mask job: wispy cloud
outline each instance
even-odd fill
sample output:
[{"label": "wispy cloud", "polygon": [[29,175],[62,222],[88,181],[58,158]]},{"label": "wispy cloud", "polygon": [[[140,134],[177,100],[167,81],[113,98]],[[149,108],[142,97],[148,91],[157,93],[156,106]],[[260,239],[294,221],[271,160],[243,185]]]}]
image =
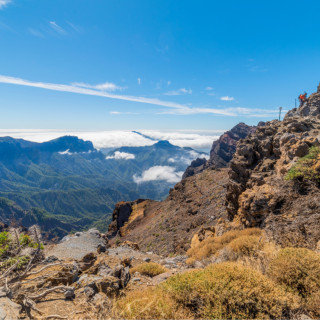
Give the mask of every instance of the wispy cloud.
[{"label": "wispy cloud", "polygon": [[234,101],[235,100],[234,97],[226,96],[224,96],[220,98],[220,100],[225,101]]},{"label": "wispy cloud", "polygon": [[141,78],[140,77],[138,78],[137,79],[138,84],[140,87],[141,83]]},{"label": "wispy cloud", "polygon": [[34,36],[41,38],[44,38],[45,37],[43,33],[33,28],[28,28],[28,32]]},{"label": "wispy cloud", "polygon": [[247,60],[249,61],[248,62],[246,66],[247,67],[248,67],[251,72],[267,72],[268,70],[268,69],[257,64],[255,59],[251,58]]},{"label": "wispy cloud", "polygon": [[215,88],[209,86],[204,89],[207,91],[211,91]]},{"label": "wispy cloud", "polygon": [[82,32],[82,28],[81,28],[78,26],[74,24],[69,21],[66,21],[66,23],[70,26],[72,30],[78,33],[81,33]]},{"label": "wispy cloud", "polygon": [[0,83],[5,83],[39,88],[56,91],[65,92],[75,93],[87,95],[97,96],[114,99],[121,100],[143,103],[171,108],[180,109],[189,109],[189,107],[173,102],[168,101],[164,101],[154,98],[150,98],[131,96],[113,94],[108,92],[89,88],[72,85],[58,84],[39,82],[35,82],[26,80],[19,78],[12,77],[0,75]]},{"label": "wispy cloud", "polygon": [[[240,116],[249,117],[268,118],[277,117],[279,110],[275,109],[253,108],[255,109],[236,107],[238,108],[226,108],[222,109],[208,108],[198,108],[180,109],[164,111],[163,114],[187,115],[200,114],[212,114],[228,116],[236,117]],[[285,109],[283,112],[287,112]]]},{"label": "wispy cloud", "polygon": [[112,91],[123,90],[124,88],[125,87],[121,87],[109,82],[105,82],[105,83],[94,85],[92,85],[84,83],[72,83],[73,86],[78,87],[94,89],[104,91]]},{"label": "wispy cloud", "polygon": [[267,72],[268,70],[269,69],[259,66],[255,65],[257,66],[252,66],[250,69],[251,72]]},{"label": "wispy cloud", "polygon": [[[163,111],[157,114],[172,114],[181,115],[204,114],[212,114],[228,116],[235,116],[242,115],[252,117],[260,114],[261,117],[270,117],[274,114],[278,114],[278,109],[274,110],[262,109],[236,108],[206,108],[192,107],[174,102],[160,100],[156,98],[150,98],[115,94],[103,89],[106,88],[115,88],[111,84],[93,85],[79,86],[79,84],[74,85],[57,84],[41,82],[35,82],[19,78],[0,75],[0,83],[10,84],[44,89],[62,92],[66,92],[107,98],[119,100],[135,102],[164,107],[172,109],[169,111]],[[231,101],[235,98],[229,97],[222,97],[221,100],[227,101]],[[111,111],[115,114],[116,111]]]},{"label": "wispy cloud", "polygon": [[57,32],[61,34],[66,34],[66,31],[54,21],[49,21],[49,23],[52,28],[53,29]]},{"label": "wispy cloud", "polygon": [[165,95],[172,96],[180,95],[185,94],[192,94],[192,90],[191,89],[181,88],[180,89],[172,91],[168,91],[170,92],[165,93]]},{"label": "wispy cloud", "polygon": [[10,3],[13,1],[11,0],[0,0],[0,11],[2,9]]},{"label": "wispy cloud", "polygon": [[130,112],[114,111],[110,111],[109,114],[114,115],[120,115],[124,114],[129,115],[138,115],[141,113],[134,112]]}]

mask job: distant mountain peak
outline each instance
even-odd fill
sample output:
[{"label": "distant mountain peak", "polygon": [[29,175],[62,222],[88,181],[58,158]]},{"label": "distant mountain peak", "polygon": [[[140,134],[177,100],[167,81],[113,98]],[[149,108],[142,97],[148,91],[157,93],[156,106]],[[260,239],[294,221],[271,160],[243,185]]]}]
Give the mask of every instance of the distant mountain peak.
[{"label": "distant mountain peak", "polygon": [[177,147],[173,145],[168,141],[166,140],[162,140],[158,141],[158,142],[154,144],[154,146],[159,147],[164,147],[168,148],[168,147],[172,148],[173,147]]},{"label": "distant mountain peak", "polygon": [[53,140],[51,140],[47,142],[42,143],[41,146],[42,151],[55,152],[62,152],[66,150],[67,150],[72,153],[84,152],[95,151],[95,149],[91,141],[85,141],[75,136],[70,136],[66,135],[68,136],[63,136]]}]

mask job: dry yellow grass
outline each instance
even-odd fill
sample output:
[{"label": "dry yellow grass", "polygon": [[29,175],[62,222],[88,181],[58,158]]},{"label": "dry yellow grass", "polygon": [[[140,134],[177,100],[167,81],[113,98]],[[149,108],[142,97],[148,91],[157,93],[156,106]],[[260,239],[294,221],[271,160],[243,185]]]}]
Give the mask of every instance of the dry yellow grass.
[{"label": "dry yellow grass", "polygon": [[140,274],[152,277],[158,275],[167,271],[167,269],[161,265],[157,263],[151,262],[147,263],[143,263],[134,267],[131,270],[130,268],[130,273],[133,274],[136,272],[139,272]]},{"label": "dry yellow grass", "polygon": [[113,307],[112,314],[113,318],[138,319],[219,319],[269,319],[289,317],[290,311],[297,307],[296,298],[262,274],[258,271],[247,268],[237,263],[230,262],[212,265],[202,270],[195,270],[176,275],[156,287],[140,291],[133,291],[116,301]]},{"label": "dry yellow grass", "polygon": [[320,317],[320,254],[308,249],[302,248],[282,248],[279,252],[273,260],[272,260],[268,269],[268,275],[278,283],[285,287],[289,291],[299,295],[303,299],[302,303],[308,311],[312,312],[316,317]]},{"label": "dry yellow grass", "polygon": [[128,293],[125,297],[121,298],[115,302],[112,311],[112,318],[115,319],[193,319],[191,312],[176,302],[160,288],[150,288],[140,291],[133,291]]},{"label": "dry yellow grass", "polygon": [[191,263],[197,260],[201,260],[209,257],[216,254],[221,250],[225,248],[231,249],[234,253],[241,255],[252,254],[261,247],[264,241],[264,235],[262,230],[257,228],[249,228],[251,229],[237,230],[232,230],[227,232],[221,236],[215,237],[209,237],[200,242],[195,246],[191,247],[187,252],[189,258],[187,262]]}]

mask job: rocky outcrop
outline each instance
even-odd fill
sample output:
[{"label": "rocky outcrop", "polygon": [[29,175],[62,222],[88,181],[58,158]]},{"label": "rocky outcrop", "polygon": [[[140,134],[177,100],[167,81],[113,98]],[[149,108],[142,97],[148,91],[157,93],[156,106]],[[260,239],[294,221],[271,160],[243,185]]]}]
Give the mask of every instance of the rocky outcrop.
[{"label": "rocky outcrop", "polygon": [[227,167],[233,156],[236,150],[237,142],[241,139],[245,138],[248,134],[252,133],[256,130],[256,126],[249,126],[244,123],[239,123],[234,127],[230,130],[221,135],[217,141],[214,141],[210,153],[210,158],[206,161],[203,159],[199,159],[194,160],[191,164],[186,170],[182,178],[186,178],[192,176],[201,172],[207,168],[223,168]]},{"label": "rocky outcrop", "polygon": [[320,115],[320,107],[319,109],[320,101],[320,94],[319,96],[320,88],[320,84],[319,84],[317,92],[310,95],[306,102],[303,103],[299,108],[295,108],[289,111],[286,115],[284,119],[286,120],[291,117],[295,116],[299,116],[303,117],[308,116],[316,116]]},{"label": "rocky outcrop", "polygon": [[184,179],[188,177],[190,177],[203,171],[204,169],[204,167],[207,162],[208,161],[204,158],[197,158],[197,159],[192,161],[189,167],[187,168],[182,177],[182,179]]},{"label": "rocky outcrop", "polygon": [[137,199],[137,200],[130,202],[123,202],[123,201],[116,204],[112,216],[112,221],[109,226],[108,231],[108,237],[112,238],[113,237],[117,235],[117,234],[124,225],[128,221],[133,209],[132,209],[134,205],[137,205],[145,200],[141,199]]},{"label": "rocky outcrop", "polygon": [[218,140],[213,142],[212,148],[210,152],[210,158],[206,166],[207,167],[223,168],[227,166],[231,160],[236,150],[237,143],[241,139],[243,139],[256,130],[256,126],[249,126],[244,123],[239,123],[229,131],[225,132]]},{"label": "rocky outcrop", "polygon": [[318,87],[318,92],[311,95],[306,103],[299,108],[288,112],[283,122],[275,120],[268,122],[263,126],[259,126],[256,132],[239,141],[235,155],[230,163],[229,182],[227,186],[227,209],[230,217],[236,224],[246,227],[258,226],[264,228],[279,244],[286,245],[301,246],[314,248],[320,237],[320,191],[317,185],[308,181],[292,181],[285,179],[288,172],[299,159],[307,154],[311,146],[319,146],[320,136],[320,92]]}]

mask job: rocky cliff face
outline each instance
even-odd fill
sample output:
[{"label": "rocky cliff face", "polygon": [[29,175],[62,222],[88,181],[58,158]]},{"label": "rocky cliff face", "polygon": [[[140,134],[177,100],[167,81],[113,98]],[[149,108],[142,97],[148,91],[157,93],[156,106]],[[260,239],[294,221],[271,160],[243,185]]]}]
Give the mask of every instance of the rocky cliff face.
[{"label": "rocky cliff face", "polygon": [[[189,249],[192,237],[203,226],[215,226],[222,221],[227,220],[227,214],[225,206],[226,185],[228,180],[227,169],[213,170],[208,169],[194,176],[183,180],[172,189],[167,199],[160,202],[149,200],[134,202],[122,202],[116,205],[113,216],[113,221],[109,228],[108,237],[112,238],[118,233],[121,237],[121,241],[129,240],[138,243],[140,248],[145,251],[152,251],[159,254],[182,253]],[[218,234],[220,229],[216,227]]]},{"label": "rocky cliff face", "polygon": [[[192,237],[204,227],[214,227],[216,235],[230,229],[240,229],[250,227],[257,227],[265,229],[269,237],[282,246],[307,247],[313,249],[320,248],[320,183],[307,179],[287,179],[288,173],[300,160],[309,153],[311,147],[320,147],[320,86],[317,92],[311,95],[306,103],[299,108],[288,112],[283,121],[274,120],[266,123],[261,123],[256,127],[250,127],[244,124],[240,124],[220,137],[218,141],[214,143],[209,161],[197,160],[189,167],[189,176],[176,185],[166,200],[161,202],[143,202],[139,204],[129,203],[130,215],[126,224],[114,230],[119,230],[124,239],[138,242],[142,249],[163,253],[181,253],[189,248]],[[311,169],[320,171],[320,156]],[[124,203],[121,210],[127,211],[128,204]],[[218,169],[225,166],[232,157],[228,168]],[[114,228],[119,222],[113,222]]]},{"label": "rocky cliff face", "polygon": [[235,225],[250,227],[256,226],[266,229],[270,236],[283,245],[301,246],[315,248],[320,238],[320,191],[317,185],[310,181],[298,180],[292,181],[285,179],[289,169],[293,167],[301,157],[307,155],[311,146],[319,146],[320,134],[320,87],[317,92],[311,95],[306,103],[299,108],[289,111],[282,122],[275,120],[267,123],[263,126],[258,127],[256,131],[244,139],[240,140],[235,154],[230,164],[229,181],[227,188],[227,209],[230,217]]},{"label": "rocky cliff face", "polygon": [[237,142],[256,130],[256,127],[252,126],[249,126],[244,123],[239,123],[234,127],[230,130],[221,135],[217,141],[214,141],[210,152],[210,157],[207,162],[205,159],[198,159],[194,160],[191,164],[186,170],[183,176],[183,179],[193,175],[201,172],[207,168],[223,168],[227,167],[233,156],[236,150]]}]

